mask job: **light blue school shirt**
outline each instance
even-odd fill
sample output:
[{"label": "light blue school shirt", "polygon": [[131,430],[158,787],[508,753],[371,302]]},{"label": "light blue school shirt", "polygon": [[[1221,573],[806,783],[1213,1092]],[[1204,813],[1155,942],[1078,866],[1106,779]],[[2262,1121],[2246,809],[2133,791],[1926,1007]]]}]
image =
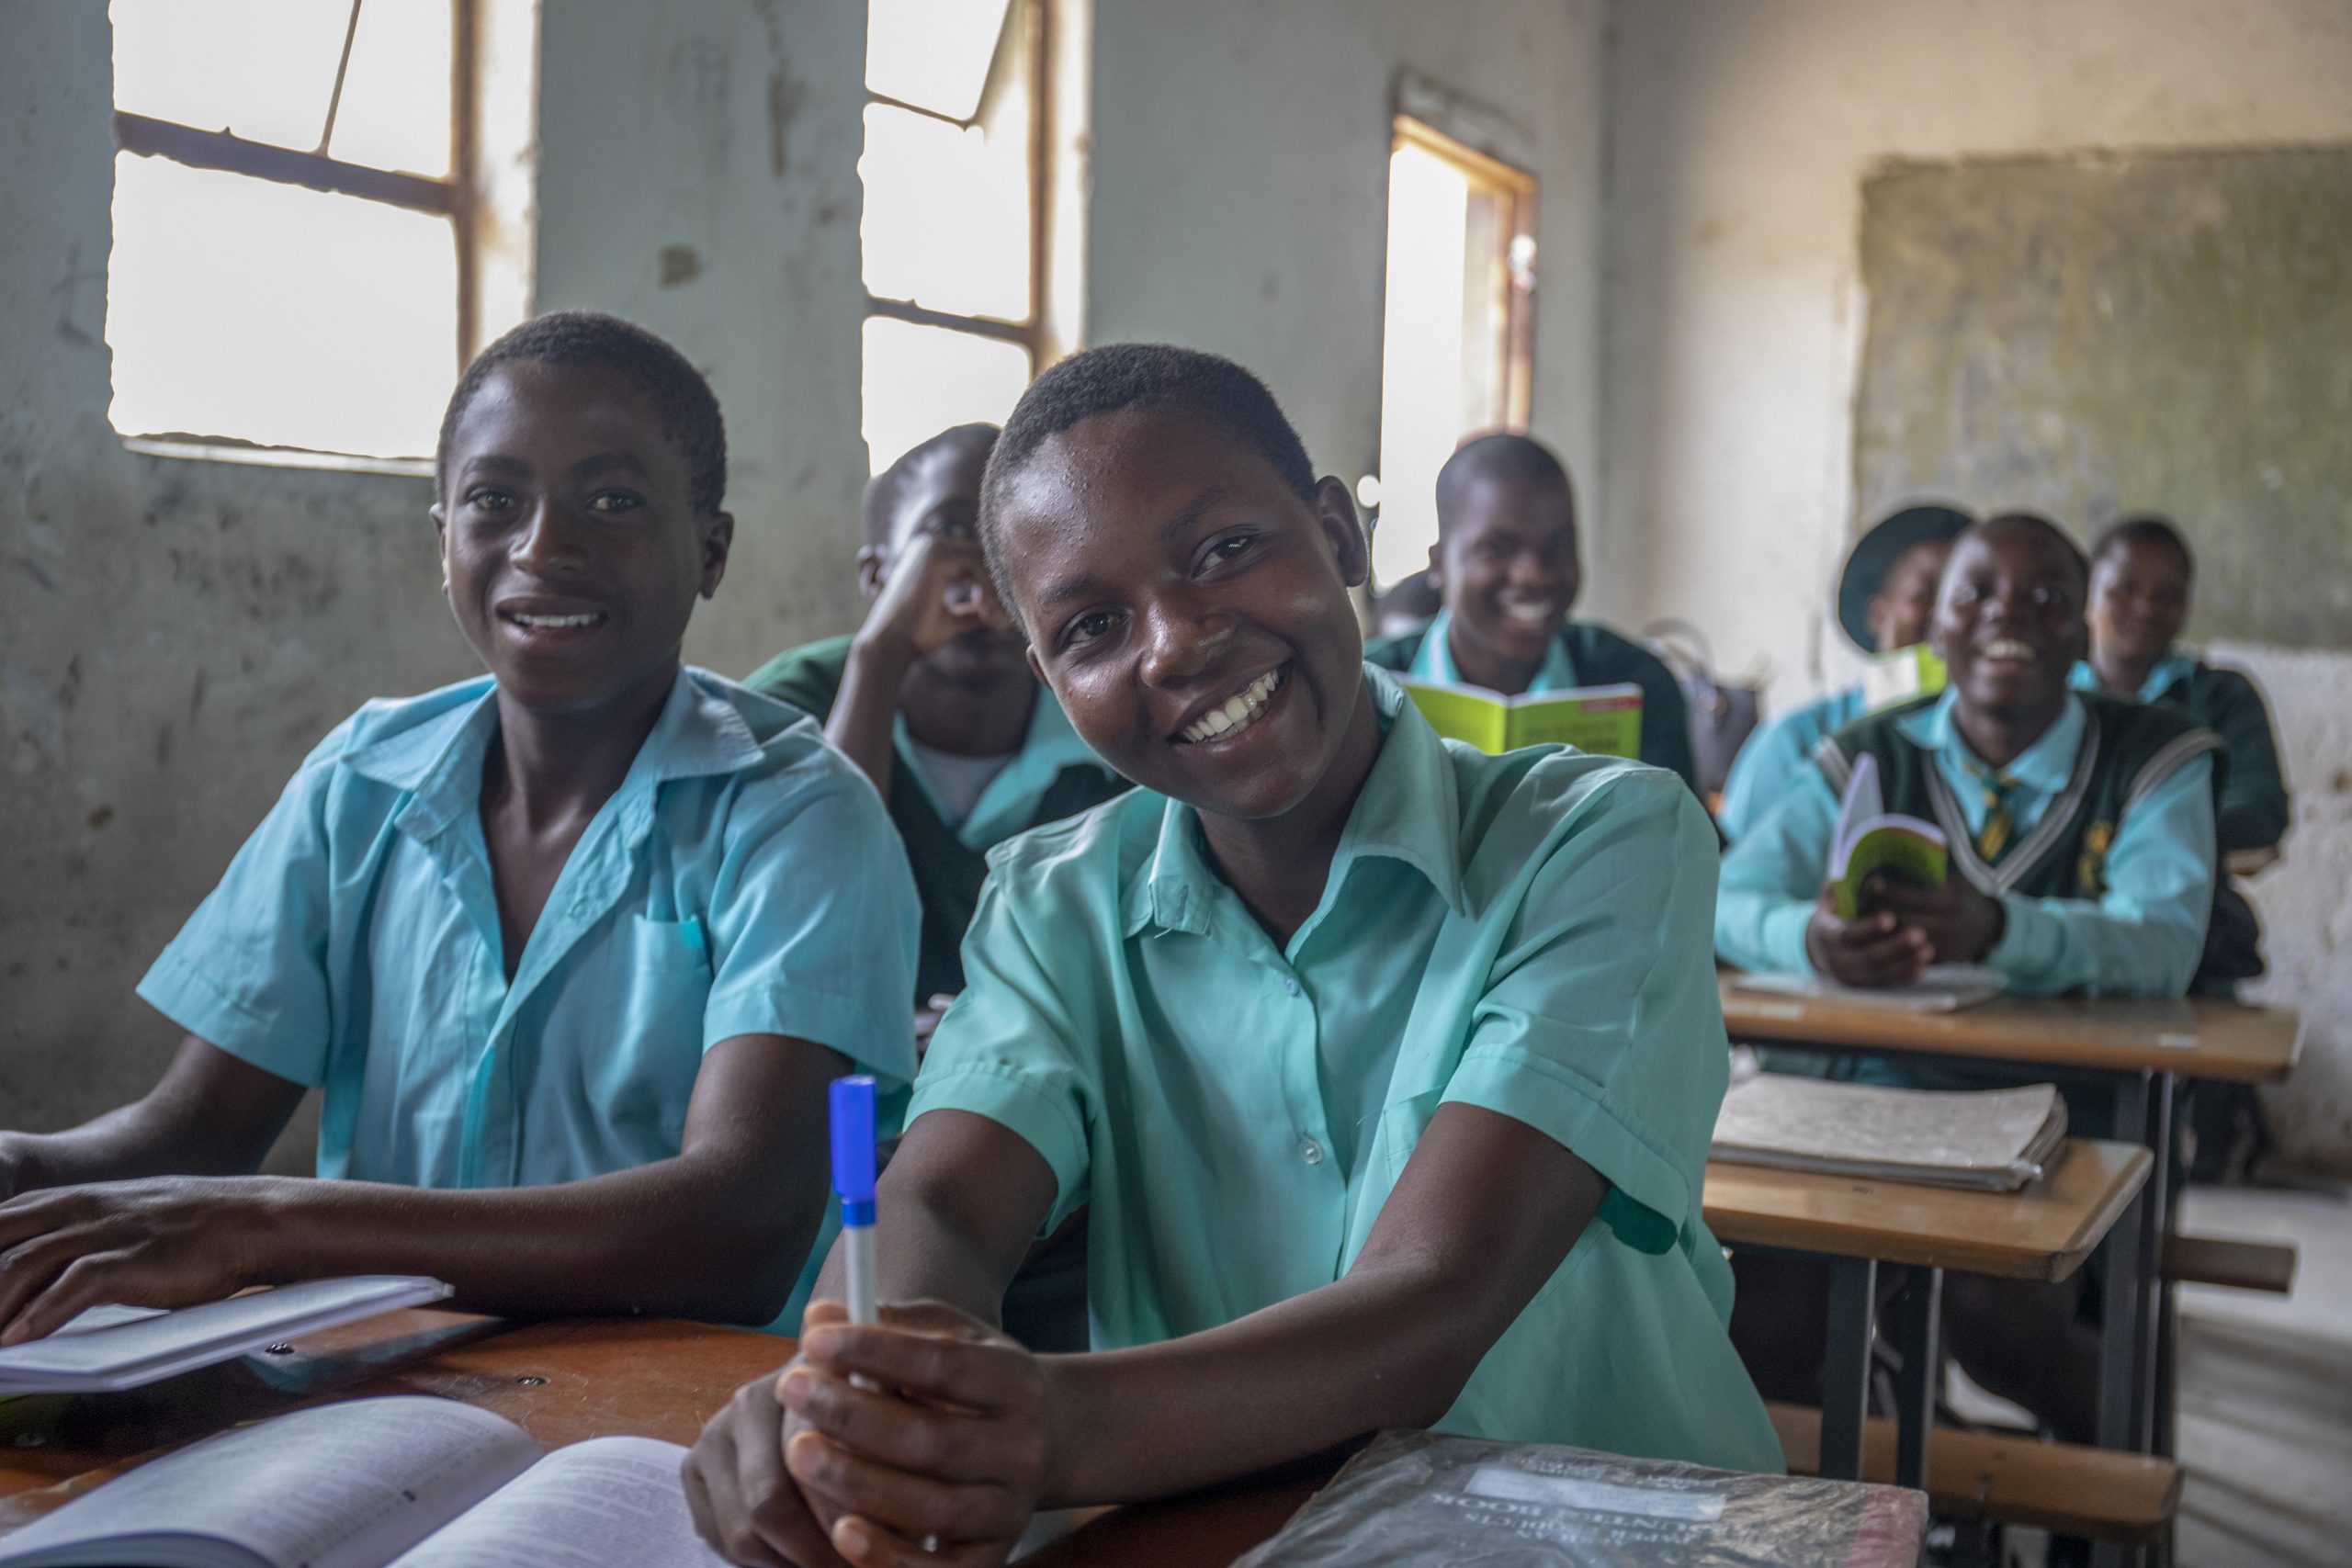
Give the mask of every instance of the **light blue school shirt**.
[{"label": "light blue school shirt", "polygon": [[[1984,961],[2020,994],[2183,995],[2199,964],[2213,892],[2215,844],[2211,757],[2199,756],[2177,769],[2123,816],[2105,863],[2106,894],[2098,901],[1999,894],[2007,919],[2003,936]],[[1812,973],[1804,936],[1825,874],[1838,808],[1838,795],[1815,766],[1725,855],[1714,928],[1716,950],[1726,962],[1755,972]],[[2023,839],[2067,784],[2086,730],[2083,705],[2071,695],[2059,719],[2007,768],[2016,839]],[[1979,779],[1987,772],[1951,718],[1956,694],[1948,691],[1936,704],[1895,721],[1903,736],[1932,755],[1973,830],[1980,829],[1987,810]]]},{"label": "light blue school shirt", "polygon": [[[911,879],[888,818],[870,784],[799,711],[699,670],[683,670],[637,758],[570,854],[509,983],[479,804],[483,763],[499,722],[492,680],[483,677],[409,700],[370,702],[322,740],[139,987],[140,995],[189,1032],[279,1077],[324,1089],[317,1174],[430,1188],[511,1188],[575,1181],[675,1156],[704,1052],[723,1040],[752,1033],[791,1035],[830,1047],[888,1080],[910,1079],[915,1064],[904,998],[911,991],[919,916]],[[797,1324],[812,1266],[780,1325]]]},{"label": "light blue school shirt", "polygon": [[1815,771],[1813,750],[1826,737],[1870,712],[1863,690],[1858,685],[1838,691],[1770,719],[1752,733],[1737,753],[1726,781],[1717,822],[1726,839],[1736,841],[1746,835],[1804,773]]},{"label": "light blue school shirt", "polygon": [[934,791],[901,712],[894,716],[894,740],[899,765],[908,768],[943,823],[951,825],[959,842],[978,854],[1033,824],[1046,797],[1066,768],[1087,764],[1108,774],[1113,772],[1080,738],[1050,689],[1040,682],[1021,747],[990,779],[967,812],[958,817]]},{"label": "light blue school shirt", "polygon": [[1521,1120],[1577,1153],[1611,1184],[1599,1219],[1482,1362],[1442,1425],[1448,1430],[1774,1472],[1781,1465],[1772,1428],[1726,1334],[1732,1280],[1700,1209],[1708,1142],[1727,1078],[1727,1049],[1705,934],[1715,881],[1715,838],[1698,802],[1670,772],[1546,746],[1490,757],[1439,739],[1385,671],[1366,670],[1387,735],[1342,835],[1317,908],[1279,949],[1208,863],[1193,809],[1143,790],[1002,844],[965,949],[968,985],[934,1035],[909,1116],[957,1109],[994,1119],[1037,1149],[1057,1183],[1048,1229],[1089,1203],[1089,1301],[1094,1346],[1126,1347],[1206,1330],[1335,1280],[1349,1269],[1437,1106],[1456,1100]]},{"label": "light blue school shirt", "polygon": [[[2177,682],[2185,680],[2196,671],[2196,659],[2176,650],[2169,651],[2158,660],[2134,697],[2143,704],[2154,703]],[[2098,694],[2107,691],[2095,667],[2086,660],[2076,663],[2070,673],[2070,685],[2075,690]]]},{"label": "light blue school shirt", "polygon": [[[1429,624],[1408,672],[1414,679],[1451,685],[1470,684],[1462,678],[1451,656],[1449,637],[1452,619],[1450,609],[1442,609]],[[1574,663],[1564,638],[1555,636],[1549,643],[1544,661],[1526,689],[1529,694],[1574,690],[1578,683]]]}]

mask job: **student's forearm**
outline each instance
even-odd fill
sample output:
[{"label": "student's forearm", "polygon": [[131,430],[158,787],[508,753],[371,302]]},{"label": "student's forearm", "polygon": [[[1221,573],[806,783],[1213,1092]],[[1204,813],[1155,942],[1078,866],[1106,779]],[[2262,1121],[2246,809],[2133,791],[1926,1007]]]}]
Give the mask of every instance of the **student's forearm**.
[{"label": "student's forearm", "polygon": [[860,637],[852,646],[826,726],[827,739],[854,761],[888,800],[894,763],[895,722],[901,687],[912,661],[910,653],[885,638]]},{"label": "student's forearm", "polygon": [[471,1190],[421,1190],[375,1183],[296,1179],[258,1183],[251,1222],[260,1235],[255,1254],[266,1280],[357,1273],[413,1273],[436,1277],[454,1286],[456,1307],[506,1315],[644,1314],[756,1325],[770,1320],[785,1304],[823,1213],[821,1190],[796,1194],[684,1156],[631,1170],[550,1187]]},{"label": "student's forearm", "polygon": [[[2110,912],[2089,901],[2030,897],[2010,893],[2002,897],[2005,931],[1984,962],[2003,974],[2012,990],[2023,994],[2052,994],[2079,990],[2091,995],[2162,997],[2182,995],[2195,973],[2202,951],[2203,908],[2184,902],[2130,914]],[[2201,895],[2210,902],[2210,887]]]},{"label": "student's forearm", "polygon": [[1360,1271],[1216,1329],[1143,1348],[1046,1359],[1057,1462],[1049,1506],[1070,1506],[1164,1496],[1264,1470],[1383,1428],[1428,1427],[1442,1417],[1507,1322],[1493,1322],[1454,1280],[1431,1270]]},{"label": "student's forearm", "polygon": [[[1015,1265],[989,1255],[973,1229],[920,1189],[890,1191],[888,1201],[877,1205],[876,1266],[878,1293],[883,1301],[894,1303],[933,1301],[948,1304],[990,1324],[1001,1325],[1002,1298]],[[847,1300],[846,1248],[837,1240],[823,1264],[812,1293],[816,1299]]]},{"label": "student's forearm", "polygon": [[241,1175],[255,1170],[306,1092],[301,1086],[253,1066],[194,1036],[187,1036],[155,1088],[140,1100],[70,1129],[42,1134],[0,1132],[0,1194],[164,1175]]}]

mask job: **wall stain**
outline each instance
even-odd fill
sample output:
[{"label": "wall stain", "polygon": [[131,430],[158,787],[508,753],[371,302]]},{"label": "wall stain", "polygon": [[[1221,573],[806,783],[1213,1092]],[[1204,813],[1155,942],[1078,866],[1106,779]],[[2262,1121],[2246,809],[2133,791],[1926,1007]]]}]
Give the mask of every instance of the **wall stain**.
[{"label": "wall stain", "polygon": [[39,562],[26,555],[12,555],[9,558],[10,564],[28,576],[43,590],[51,593],[59,592],[59,584]]},{"label": "wall stain", "polygon": [[670,244],[662,247],[659,254],[659,281],[662,288],[674,288],[692,280],[702,273],[703,264],[699,253],[690,246],[683,244]]}]

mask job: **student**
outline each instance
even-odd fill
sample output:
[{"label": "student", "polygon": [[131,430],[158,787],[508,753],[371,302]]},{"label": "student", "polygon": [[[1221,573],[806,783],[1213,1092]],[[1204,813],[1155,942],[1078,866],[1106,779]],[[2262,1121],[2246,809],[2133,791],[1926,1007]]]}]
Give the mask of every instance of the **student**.
[{"label": "student", "polygon": [[1574,495],[1568,475],[1550,451],[1524,434],[1498,434],[1471,439],[1447,460],[1435,481],[1440,533],[1427,570],[1443,605],[1424,630],[1374,641],[1365,651],[1372,662],[1429,681],[1482,686],[1510,695],[1632,682],[1643,690],[1639,760],[1677,773],[1696,792],[1698,776],[1681,689],[1664,663],[1643,648],[1596,623],[1567,618],[1581,584]]},{"label": "student", "polygon": [[[990,461],[981,522],[989,564],[1079,733],[1140,787],[1104,807],[1001,845],[965,954],[969,986],[940,1026],[879,1199],[882,1299],[886,1327],[852,1329],[821,1306],[787,1375],[749,1383],[706,1430],[686,1472],[704,1533],[742,1562],[914,1562],[910,1540],[937,1534],[954,1560],[995,1561],[1036,1507],[1163,1495],[1314,1454],[1380,1427],[1419,1426],[1777,1471],[1774,1435],[1725,1336],[1727,1269],[1700,1214],[1700,1185],[1727,1056],[1706,940],[1715,840],[1696,799],[1658,770],[1546,748],[1489,757],[1440,741],[1386,673],[1366,668],[1348,590],[1366,576],[1366,545],[1345,484],[1315,473],[1270,392],[1229,361],[1178,348],[1123,344],[1065,359],[1023,394]],[[1093,1354],[1033,1358],[991,1327],[1001,1289],[1030,1238],[1090,1200]],[[838,1251],[820,1290],[840,1292]],[[908,1397],[860,1391],[852,1373]]]},{"label": "student", "polygon": [[[1840,576],[1837,595],[1838,624],[1855,646],[1868,652],[1887,653],[1926,641],[1938,583],[1954,538],[1973,520],[1952,507],[1927,503],[1904,508],[1884,518],[1858,539]],[[1826,736],[1863,716],[1868,710],[1862,688],[1858,684],[1840,689],[1768,722],[1748,738],[1729,772],[1716,821],[1726,839],[1736,841],[1746,835],[1799,776],[1813,767],[1813,751]]]},{"label": "student", "polygon": [[2092,556],[2088,620],[2091,653],[2073,672],[2075,688],[2137,701],[2171,703],[2222,738],[2228,761],[2216,824],[2218,846],[2225,857],[2273,858],[2290,823],[2289,803],[2268,713],[2258,688],[2240,672],[2210,666],[2176,642],[2189,608],[2194,563],[2184,539],[2162,518],[2143,517],[2119,522],[2101,534]]},{"label": "student", "polygon": [[[2178,997],[2197,966],[2214,880],[2212,754],[2220,743],[2182,713],[2070,690],[2069,674],[2085,649],[2086,562],[2070,539],[2040,516],[2010,513],[1961,533],[1940,583],[1929,641],[1951,672],[1946,692],[1862,719],[1823,742],[1815,768],[1724,857],[1715,927],[1718,953],[1750,970],[1821,974],[1855,987],[1902,985],[1930,963],[1987,964],[2017,992]],[[1956,1276],[1945,1298],[1946,1337],[1973,1377],[2041,1416],[2064,1439],[2086,1442],[2096,1434],[2096,1337],[2078,1318],[2080,1278],[2056,1289]],[[1888,808],[1939,822],[1950,840],[1954,874],[1939,891],[1877,885],[1858,919],[1839,919],[1823,888],[1840,788],[1861,755],[1876,759]],[[1818,1360],[1819,1307],[1805,1306],[1802,1270],[1746,1256],[1739,1259],[1743,1319],[1733,1326],[1752,1370],[1775,1396],[1792,1398]],[[1840,1060],[1838,1076],[1927,1089],[1986,1088],[2018,1081],[2017,1075],[1877,1059]],[[2096,1097],[2069,1095],[2071,1129],[2094,1137],[2109,1130],[2109,1108]]]},{"label": "student", "polygon": [[819,717],[831,741],[860,766],[885,797],[911,862],[923,913],[915,998],[928,1011],[963,988],[960,947],[986,876],[985,851],[1012,834],[1083,810],[1128,787],[1087,749],[1027,666],[1024,639],[1000,606],[980,554],[976,529],[981,473],[998,432],[991,424],[967,424],[944,431],[904,454],[867,486],[858,575],[871,606],[860,632],[786,650],[753,674],[747,684]]},{"label": "student", "polygon": [[[825,1084],[853,1065],[900,1080],[914,1069],[906,1016],[918,922],[913,889],[878,798],[802,715],[679,661],[693,603],[717,592],[731,547],[721,415],[704,378],[663,341],[612,317],[571,311],[536,319],[489,346],[458,381],[439,435],[433,516],[450,607],[489,675],[413,699],[371,702],[327,735],[139,988],[187,1033],[160,1083],[142,1100],[69,1132],[1,1134],[0,1342],[36,1337],[98,1302],[176,1305],[302,1278],[377,1272],[438,1276],[467,1309],[508,1314],[656,1313],[761,1325],[788,1310],[826,1207]],[[322,1089],[318,1180],[251,1175],[309,1089]]]}]

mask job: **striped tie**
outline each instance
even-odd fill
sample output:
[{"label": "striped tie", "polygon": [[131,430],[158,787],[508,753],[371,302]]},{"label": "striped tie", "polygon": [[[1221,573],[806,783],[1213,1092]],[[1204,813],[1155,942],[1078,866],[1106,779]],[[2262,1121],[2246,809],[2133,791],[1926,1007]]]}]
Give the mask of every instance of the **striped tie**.
[{"label": "striped tie", "polygon": [[1996,863],[2010,841],[2014,831],[2014,820],[2010,807],[2011,793],[2017,784],[2005,773],[1985,774],[1980,772],[1976,775],[1984,804],[1984,817],[1976,833],[1975,843],[1978,856],[1987,866]]}]

